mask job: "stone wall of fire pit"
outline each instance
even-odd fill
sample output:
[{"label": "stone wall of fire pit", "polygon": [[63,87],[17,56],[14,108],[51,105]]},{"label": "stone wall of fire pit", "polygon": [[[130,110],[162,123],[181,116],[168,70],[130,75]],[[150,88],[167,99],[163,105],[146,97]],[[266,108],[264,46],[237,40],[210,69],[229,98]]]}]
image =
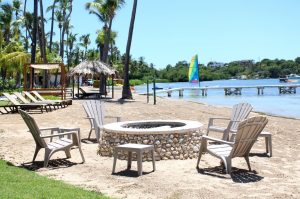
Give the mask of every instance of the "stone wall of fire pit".
[{"label": "stone wall of fire pit", "polygon": [[[155,156],[156,160],[182,159],[180,160],[195,158],[198,156],[202,132],[201,130],[202,124],[198,122],[192,121],[179,120],[177,121],[141,121],[114,123],[104,126],[104,131],[100,140],[98,152],[101,156],[112,156],[114,147],[120,144],[131,143],[145,144],[154,145],[155,151]],[[136,125],[141,123],[147,126],[155,124],[153,128],[136,128]],[[128,154],[120,152],[119,157],[121,159],[126,159]],[[151,160],[151,153],[143,155],[144,160]],[[136,159],[135,154],[133,154],[133,159]],[[158,122],[160,125],[156,125]],[[131,126],[135,126],[132,129]],[[181,124],[183,125],[176,125]]]}]

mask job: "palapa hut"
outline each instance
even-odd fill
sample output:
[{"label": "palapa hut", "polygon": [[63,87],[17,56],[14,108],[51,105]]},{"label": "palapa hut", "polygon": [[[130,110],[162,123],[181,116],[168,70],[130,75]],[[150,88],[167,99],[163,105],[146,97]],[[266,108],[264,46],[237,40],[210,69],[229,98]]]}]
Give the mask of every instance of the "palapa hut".
[{"label": "palapa hut", "polygon": [[[79,82],[79,77],[83,75],[85,76],[88,75],[99,77],[100,82],[99,83],[99,95],[107,95],[106,84],[106,80],[108,76],[112,76],[112,82],[116,71],[116,70],[112,68],[108,65],[107,64],[97,60],[95,61],[87,61],[87,60],[82,62],[75,67],[69,71],[69,76],[73,76],[73,77],[77,76],[78,80],[78,84]],[[113,83],[112,86],[112,99],[114,96],[114,92]],[[79,85],[78,87],[77,93],[79,97]],[[73,93],[74,91],[74,82],[73,84]],[[74,97],[74,92],[73,95]]]}]

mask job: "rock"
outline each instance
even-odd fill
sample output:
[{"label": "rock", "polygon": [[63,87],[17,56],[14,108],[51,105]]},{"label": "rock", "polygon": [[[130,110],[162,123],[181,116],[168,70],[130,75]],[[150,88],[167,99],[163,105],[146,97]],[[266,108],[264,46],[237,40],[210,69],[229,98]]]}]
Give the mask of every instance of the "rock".
[{"label": "rock", "polygon": [[143,140],[143,144],[148,144],[149,140]]}]

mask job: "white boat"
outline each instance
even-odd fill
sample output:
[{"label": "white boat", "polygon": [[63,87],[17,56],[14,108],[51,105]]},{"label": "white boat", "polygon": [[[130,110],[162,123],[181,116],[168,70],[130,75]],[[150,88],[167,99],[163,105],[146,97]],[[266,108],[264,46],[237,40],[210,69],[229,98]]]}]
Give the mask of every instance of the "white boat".
[{"label": "white boat", "polygon": [[296,74],[289,74],[291,75],[286,75],[286,77],[284,78],[279,78],[279,81],[282,82],[298,82],[300,80],[300,76]]},{"label": "white boat", "polygon": [[289,74],[291,75],[287,75],[287,79],[300,79],[300,76],[296,74]]}]

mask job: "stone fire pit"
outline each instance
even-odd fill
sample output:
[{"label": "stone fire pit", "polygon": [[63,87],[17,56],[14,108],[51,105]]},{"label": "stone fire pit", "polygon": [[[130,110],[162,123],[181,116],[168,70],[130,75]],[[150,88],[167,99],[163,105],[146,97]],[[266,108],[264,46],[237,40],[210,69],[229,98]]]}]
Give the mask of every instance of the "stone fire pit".
[{"label": "stone fire pit", "polygon": [[[120,144],[130,143],[134,143],[154,145],[156,160],[181,159],[196,158],[198,155],[202,132],[201,130],[203,125],[197,121],[179,120],[147,120],[145,121],[136,121],[113,123],[105,125],[104,124],[102,136],[100,140],[98,153],[103,156],[112,156],[114,147]],[[151,160],[151,154],[144,155],[144,160]],[[127,154],[120,154],[120,159],[127,159]]]}]

